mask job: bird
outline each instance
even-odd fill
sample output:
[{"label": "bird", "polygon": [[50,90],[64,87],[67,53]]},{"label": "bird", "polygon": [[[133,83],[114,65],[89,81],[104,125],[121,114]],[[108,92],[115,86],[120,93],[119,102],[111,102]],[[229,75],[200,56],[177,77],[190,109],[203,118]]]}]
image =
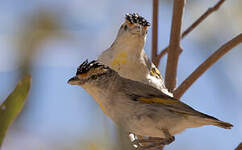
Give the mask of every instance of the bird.
[{"label": "bird", "polygon": [[99,61],[107,65],[119,73],[122,77],[141,82],[148,84],[160,90],[166,94],[173,96],[171,92],[169,92],[165,86],[163,77],[157,68],[148,57],[144,51],[144,47],[148,30],[150,24],[145,18],[141,16],[137,13],[129,13],[125,15],[125,20],[122,24],[114,41],[110,47],[101,53],[98,57],[98,61]]},{"label": "bird", "polygon": [[169,144],[175,140],[174,136],[188,128],[194,128],[209,125],[214,125],[226,129],[231,129],[234,125],[217,119],[216,118],[200,112],[194,109],[181,101],[174,98],[147,84],[141,82],[128,79],[121,76],[117,72],[106,65],[96,60],[89,62],[86,59],[78,68],[75,76],[68,80],[68,83],[72,85],[79,85],[92,96],[99,105],[103,112],[107,116],[127,132],[131,132],[137,135],[151,137],[148,139],[143,139],[139,142],[157,141],[154,145],[165,145]]}]

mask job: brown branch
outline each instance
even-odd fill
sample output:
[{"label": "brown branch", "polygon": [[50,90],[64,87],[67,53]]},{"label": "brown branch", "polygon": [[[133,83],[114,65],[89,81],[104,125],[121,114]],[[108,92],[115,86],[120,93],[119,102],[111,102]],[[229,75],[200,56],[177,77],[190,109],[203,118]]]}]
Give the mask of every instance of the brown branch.
[{"label": "brown branch", "polygon": [[158,42],[158,14],[159,0],[153,0],[153,8],[152,23],[152,62],[156,65],[158,64],[159,60],[157,58]]},{"label": "brown branch", "polygon": [[194,29],[202,22],[211,14],[215,11],[219,9],[221,5],[226,1],[224,0],[220,0],[219,2],[214,5],[214,6],[210,8],[202,15],[190,26],[182,33],[182,38],[183,38]]},{"label": "brown branch", "polygon": [[241,33],[235,37],[234,38],[223,45],[209,57],[188,77],[184,80],[181,84],[174,92],[174,97],[178,99],[180,99],[180,98],[191,85],[207,70],[216,62],[223,56],[227,53],[233,48],[239,44],[242,43],[242,33]]},{"label": "brown branch", "polygon": [[[182,33],[182,39],[192,31],[201,23],[210,15],[214,12],[218,10],[220,7],[225,1],[226,0],[220,0],[219,2],[214,5],[214,6],[210,8],[204,13],[191,25]],[[168,49],[168,47],[166,47],[166,48],[162,50],[160,54],[157,56],[157,60],[159,61],[157,65],[158,67],[161,58],[167,53]]]},{"label": "brown branch", "polygon": [[180,42],[181,33],[181,29],[183,13],[185,2],[185,0],[174,0],[173,5],[172,28],[171,26],[171,28],[170,39],[168,55],[166,70],[165,77],[165,84],[169,91],[174,91],[172,90],[176,87],[176,83],[177,69],[179,55],[181,51]]},{"label": "brown branch", "polygon": [[236,148],[235,150],[242,150],[242,141]]}]

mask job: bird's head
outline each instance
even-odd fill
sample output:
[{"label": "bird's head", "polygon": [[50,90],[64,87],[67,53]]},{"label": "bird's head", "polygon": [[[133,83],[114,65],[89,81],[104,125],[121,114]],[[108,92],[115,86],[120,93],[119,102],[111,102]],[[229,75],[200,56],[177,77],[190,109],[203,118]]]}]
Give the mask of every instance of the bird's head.
[{"label": "bird's head", "polygon": [[150,26],[150,23],[143,17],[136,13],[131,14],[129,13],[127,14],[126,15],[125,20],[123,24],[121,26],[118,33],[118,37],[123,38],[128,38],[126,39],[133,38],[142,38],[146,37],[148,27]]},{"label": "bird's head", "polygon": [[108,74],[109,72],[109,74],[114,71],[109,68],[109,67],[95,60],[88,62],[88,60],[85,60],[78,68],[76,74],[77,75],[68,80],[68,84],[75,85],[82,85],[89,82],[89,83],[95,81],[103,79],[101,77]]}]

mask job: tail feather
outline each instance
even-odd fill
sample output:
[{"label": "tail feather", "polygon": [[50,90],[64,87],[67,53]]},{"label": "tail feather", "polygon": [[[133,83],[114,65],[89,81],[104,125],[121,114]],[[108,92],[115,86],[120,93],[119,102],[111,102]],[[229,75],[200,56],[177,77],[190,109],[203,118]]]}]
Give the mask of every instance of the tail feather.
[{"label": "tail feather", "polygon": [[225,122],[221,121],[217,120],[219,121],[216,121],[214,125],[225,129],[230,129],[234,126],[232,124]]},{"label": "tail feather", "polygon": [[203,120],[209,124],[207,125],[213,125],[226,129],[230,129],[234,126],[232,124],[222,121],[221,121],[218,119],[209,115],[202,113],[201,114],[204,118],[206,120]]}]

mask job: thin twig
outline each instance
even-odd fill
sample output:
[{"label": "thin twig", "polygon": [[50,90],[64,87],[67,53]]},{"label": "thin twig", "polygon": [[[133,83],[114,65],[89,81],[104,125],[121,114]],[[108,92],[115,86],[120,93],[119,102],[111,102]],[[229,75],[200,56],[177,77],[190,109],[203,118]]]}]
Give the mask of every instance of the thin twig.
[{"label": "thin twig", "polygon": [[152,24],[152,61],[156,66],[159,60],[157,58],[158,42],[158,14],[159,0],[153,0],[153,9]]},{"label": "thin twig", "polygon": [[182,82],[180,86],[174,91],[174,97],[178,99],[180,99],[180,98],[185,92],[200,76],[216,62],[223,56],[227,53],[233,48],[241,43],[242,43],[242,33],[241,33],[235,37],[234,38],[223,45],[217,50],[201,64],[194,72]]},{"label": "thin twig", "polygon": [[210,8],[202,15],[190,26],[182,33],[182,38],[183,38],[194,29],[202,22],[211,14],[215,11],[219,9],[221,5],[226,1],[224,0],[220,0],[219,2],[214,5],[214,6]]},{"label": "thin twig", "polygon": [[[192,31],[201,23],[210,15],[214,12],[218,10],[220,7],[225,1],[226,0],[220,0],[219,2],[214,5],[214,6],[210,8],[204,13],[191,25],[182,33],[182,39]],[[168,47],[164,48],[166,49],[163,49],[157,57],[157,62],[158,60],[157,66],[159,66],[160,60],[167,52],[168,51]]]},{"label": "thin twig", "polygon": [[169,91],[173,91],[173,90],[176,86],[176,82],[177,70],[178,60],[181,50],[180,43],[181,33],[181,29],[183,13],[185,2],[185,0],[174,0],[173,5],[172,28],[171,26],[171,28],[170,39],[168,55],[166,70],[165,77],[165,84]]}]

